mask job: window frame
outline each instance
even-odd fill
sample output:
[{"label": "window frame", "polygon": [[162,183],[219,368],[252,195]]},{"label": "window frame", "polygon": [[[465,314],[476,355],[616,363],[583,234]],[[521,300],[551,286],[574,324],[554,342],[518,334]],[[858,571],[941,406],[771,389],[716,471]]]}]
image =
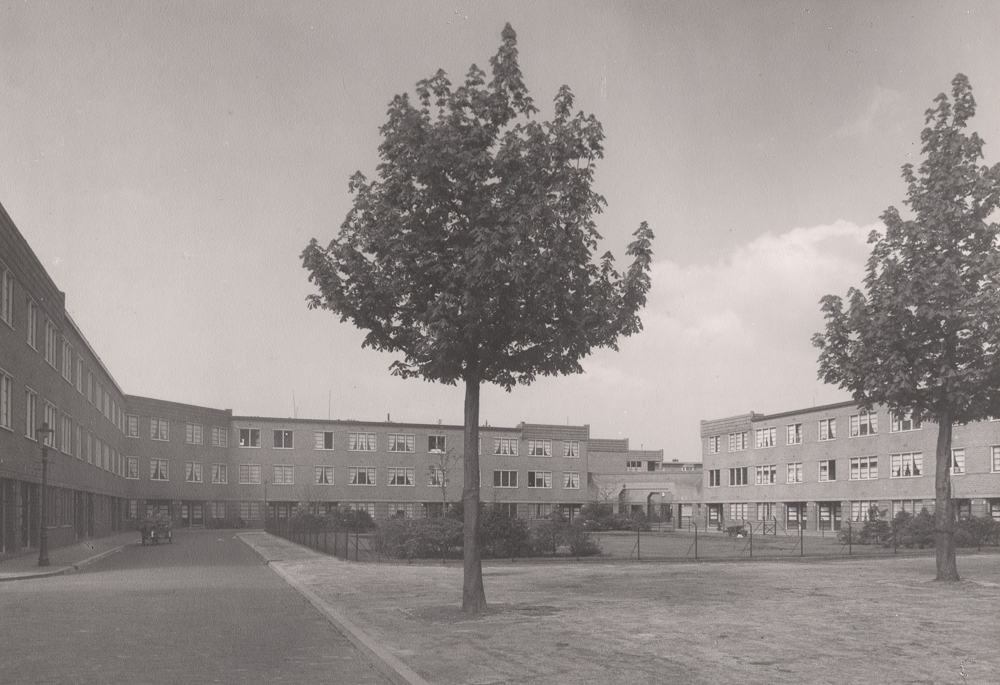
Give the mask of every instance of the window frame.
[{"label": "window frame", "polygon": [[866,437],[878,435],[878,416],[877,412],[860,412],[849,417],[849,438]]},{"label": "window frame", "polygon": [[328,465],[314,465],[314,485],[335,485],[335,471],[334,466]]},{"label": "window frame", "polygon": [[790,462],[786,464],[786,484],[800,484],[804,482],[803,475],[803,462]]},{"label": "window frame", "polygon": [[552,489],[552,471],[530,470],[527,473],[526,487],[529,489]]},{"label": "window frame", "polygon": [[[442,454],[446,453],[446,435],[440,434],[430,434],[428,437],[428,453],[437,454]],[[439,442],[440,446],[436,447],[432,446],[433,444]]]},{"label": "window frame", "polygon": [[836,459],[828,459],[824,460],[820,460],[818,464],[818,482],[836,482],[837,478],[836,469]]},{"label": "window frame", "polygon": [[803,438],[802,423],[786,424],[786,445],[795,445],[802,444]]},{"label": "window frame", "polygon": [[415,477],[415,467],[397,466],[387,467],[387,486],[396,487],[414,487],[416,482]]},{"label": "window frame", "polygon": [[[508,470],[498,469],[493,471],[494,476],[493,481],[493,487],[500,489],[518,489],[518,483],[517,470]],[[507,484],[503,484],[506,479]]]},{"label": "window frame", "polygon": [[258,485],[262,483],[262,468],[260,464],[239,463],[238,484],[243,485]]},{"label": "window frame", "polygon": [[377,434],[372,432],[358,431],[353,432],[349,432],[348,436],[349,442],[348,447],[348,451],[366,452],[377,452]]},{"label": "window frame", "polygon": [[551,439],[528,439],[528,456],[537,457],[552,457]]},{"label": "window frame", "polygon": [[[150,481],[163,482],[169,482],[169,460],[157,458],[150,458]],[[154,477],[159,474],[163,477]],[[107,449],[107,444],[103,446]]]},{"label": "window frame", "polygon": [[185,464],[185,483],[203,483],[203,467],[201,462],[193,461],[187,461]]},{"label": "window frame", "polygon": [[[397,433],[387,433],[387,452],[396,453],[415,453],[415,434]],[[375,451],[373,450],[357,450],[360,451]]]},{"label": "window frame", "polygon": [[[377,485],[377,471],[376,467],[368,466],[350,466],[348,469],[348,485],[354,486],[373,487]],[[361,473],[363,473],[367,482],[360,482]]]},{"label": "window frame", "polygon": [[211,484],[228,484],[228,463],[212,463]]},{"label": "window frame", "polygon": [[[853,457],[849,460],[849,480],[878,480],[878,462],[879,458],[876,454],[867,456]],[[862,473],[867,474],[862,477]]]},{"label": "window frame", "polygon": [[764,449],[771,448],[776,446],[776,429],[775,425],[770,427],[766,427],[754,429],[754,443],[755,449]]},{"label": "window frame", "polygon": [[156,417],[150,417],[150,439],[157,441],[169,441],[169,420]]},{"label": "window frame", "polygon": [[[239,431],[238,447],[242,449],[261,449],[261,437],[259,428],[253,428],[243,427],[238,429]],[[246,439],[244,439],[244,432],[246,435]]]},{"label": "window frame", "polygon": [[274,449],[284,449],[282,450],[294,449],[294,431],[286,429],[272,429],[273,445]]},{"label": "window frame", "polygon": [[[335,451],[335,444],[334,431],[320,431],[314,430],[314,450],[319,451]],[[327,437],[329,437],[329,447],[326,447],[327,441]]]},{"label": "window frame", "polygon": [[821,442],[836,440],[836,417],[831,418],[818,419],[818,441]]},{"label": "window frame", "polygon": [[204,439],[204,428],[203,424],[187,422],[186,425],[186,443],[194,445],[203,445]]},{"label": "window frame", "polygon": [[567,489],[580,490],[580,471],[563,471],[563,489]]}]

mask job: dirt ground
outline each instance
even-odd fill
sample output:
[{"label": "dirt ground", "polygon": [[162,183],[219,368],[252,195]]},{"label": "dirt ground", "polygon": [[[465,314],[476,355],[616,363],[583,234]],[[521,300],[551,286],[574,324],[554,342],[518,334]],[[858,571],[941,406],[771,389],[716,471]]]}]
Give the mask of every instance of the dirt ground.
[{"label": "dirt ground", "polygon": [[960,584],[935,583],[933,557],[904,557],[820,562],[598,563],[496,564],[483,568],[489,614],[472,620],[460,613],[462,572],[458,566],[355,564],[309,553],[284,553],[280,564],[431,683],[454,685],[601,683],[657,684],[772,683],[1000,683],[1000,555],[960,555]]}]

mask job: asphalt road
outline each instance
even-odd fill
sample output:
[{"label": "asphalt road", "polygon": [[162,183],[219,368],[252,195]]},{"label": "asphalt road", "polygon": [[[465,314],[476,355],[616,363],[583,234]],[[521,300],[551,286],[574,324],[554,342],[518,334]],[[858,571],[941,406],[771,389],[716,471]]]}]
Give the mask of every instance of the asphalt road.
[{"label": "asphalt road", "polygon": [[173,544],[142,546],[136,543],[65,576],[0,584],[0,683],[98,683],[112,685],[146,683],[292,683],[381,684],[389,682],[300,595],[263,564],[262,560],[230,531],[175,531]]}]

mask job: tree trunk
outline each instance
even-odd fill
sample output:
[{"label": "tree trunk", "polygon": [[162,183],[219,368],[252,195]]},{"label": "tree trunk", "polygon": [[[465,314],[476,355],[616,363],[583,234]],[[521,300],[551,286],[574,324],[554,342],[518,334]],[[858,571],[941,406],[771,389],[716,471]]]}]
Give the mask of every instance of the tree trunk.
[{"label": "tree trunk", "polygon": [[936,580],[953,582],[960,580],[956,563],[954,531],[954,510],[951,495],[950,470],[951,464],[952,423],[950,413],[938,417],[938,435],[936,449],[935,478],[935,542],[937,575]]},{"label": "tree trunk", "polygon": [[463,495],[464,517],[464,536],[463,561],[464,567],[462,612],[470,614],[481,614],[487,607],[482,577],[481,554],[479,543],[479,519],[480,485],[478,444],[479,440],[479,414],[480,382],[478,377],[470,377],[465,378],[466,388],[464,415],[464,486]]}]

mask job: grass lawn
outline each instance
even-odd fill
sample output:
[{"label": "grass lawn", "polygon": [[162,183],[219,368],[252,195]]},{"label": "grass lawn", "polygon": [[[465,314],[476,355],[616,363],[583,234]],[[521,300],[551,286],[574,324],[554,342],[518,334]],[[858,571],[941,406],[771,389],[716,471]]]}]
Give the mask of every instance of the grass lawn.
[{"label": "grass lawn", "polygon": [[355,564],[284,548],[276,560],[433,684],[555,683],[703,684],[728,683],[1000,683],[1000,556],[991,554],[959,556],[960,584],[935,583],[933,557],[891,557],[808,562],[778,561],[643,564],[620,562],[522,564],[488,563],[483,572],[491,612],[473,620],[460,613],[462,571],[458,566]]}]

